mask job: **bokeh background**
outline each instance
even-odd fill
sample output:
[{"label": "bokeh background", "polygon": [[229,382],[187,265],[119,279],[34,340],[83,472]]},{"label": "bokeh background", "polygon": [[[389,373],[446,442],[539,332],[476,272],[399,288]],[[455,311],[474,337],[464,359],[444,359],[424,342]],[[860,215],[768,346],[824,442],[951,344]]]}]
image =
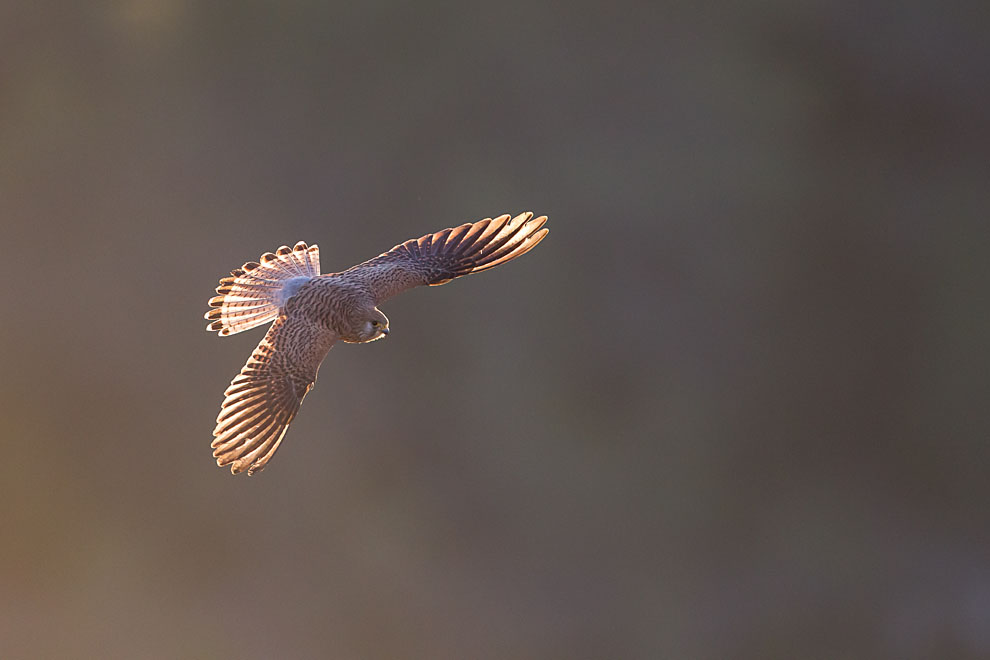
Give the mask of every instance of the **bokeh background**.
[{"label": "bokeh background", "polygon": [[[990,416],[989,411],[990,5],[984,2],[506,3],[116,1],[0,3],[0,351],[0,655],[4,658],[902,658],[990,657]],[[384,305],[394,331],[383,343],[335,347],[277,457],[260,477],[236,477],[215,468],[208,444],[223,390],[263,334],[259,331],[222,340],[205,331],[204,310],[219,276],[266,251],[299,240],[320,243],[324,271],[341,270],[408,238],[489,215],[530,210],[551,215],[549,237],[535,252],[493,272],[405,295]]]}]

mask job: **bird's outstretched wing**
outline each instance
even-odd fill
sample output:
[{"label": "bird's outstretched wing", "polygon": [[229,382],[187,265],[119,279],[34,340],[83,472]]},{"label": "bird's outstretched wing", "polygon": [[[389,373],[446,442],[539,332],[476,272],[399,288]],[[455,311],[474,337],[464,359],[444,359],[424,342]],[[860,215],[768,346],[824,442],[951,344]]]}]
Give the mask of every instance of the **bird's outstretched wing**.
[{"label": "bird's outstretched wing", "polygon": [[336,339],[335,335],[301,315],[291,314],[278,317],[245,365],[227,389],[215,430],[212,445],[219,466],[229,465],[234,475],[247,469],[250,475],[262,470],[278,448],[303,399],[315,382],[320,365]]},{"label": "bird's outstretched wing", "polygon": [[345,271],[344,275],[359,279],[371,292],[377,304],[407,289],[422,285],[441,285],[461,276],[489,269],[522,255],[537,245],[549,231],[541,228],[548,218],[544,216],[534,218],[532,213],[527,212],[511,218],[507,215],[450,228],[399,244],[381,255]]}]

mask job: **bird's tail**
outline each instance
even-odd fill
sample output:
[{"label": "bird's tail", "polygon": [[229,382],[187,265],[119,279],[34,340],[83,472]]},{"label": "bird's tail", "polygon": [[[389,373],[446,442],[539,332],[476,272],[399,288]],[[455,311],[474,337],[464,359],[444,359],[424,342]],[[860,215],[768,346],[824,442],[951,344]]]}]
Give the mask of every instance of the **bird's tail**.
[{"label": "bird's tail", "polygon": [[264,253],[258,262],[249,262],[231,272],[231,276],[220,279],[220,285],[216,290],[219,295],[210,299],[209,305],[213,308],[204,315],[211,322],[206,328],[225,336],[244,331],[269,322],[277,318],[283,305],[301,286],[320,273],[318,245],[309,246],[300,240],[293,248],[282,246],[274,253]]}]

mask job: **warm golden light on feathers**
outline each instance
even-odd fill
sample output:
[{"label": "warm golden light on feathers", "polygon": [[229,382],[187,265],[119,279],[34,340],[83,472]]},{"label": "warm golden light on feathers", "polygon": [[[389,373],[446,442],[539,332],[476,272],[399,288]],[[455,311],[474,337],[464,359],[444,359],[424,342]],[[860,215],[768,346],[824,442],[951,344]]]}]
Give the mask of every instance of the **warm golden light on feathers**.
[{"label": "warm golden light on feathers", "polygon": [[422,285],[439,286],[464,275],[480,272],[519,257],[535,247],[547,235],[546,216],[535,217],[529,212],[510,218],[509,214],[470,223],[406,241],[377,257],[339,273],[320,275],[319,249],[300,241],[292,248],[285,246],[231,272],[231,276],[222,279],[205,318],[210,321],[207,328],[225,336],[275,321],[227,390],[214,432],[213,454],[220,466],[229,465],[234,474],[247,470],[250,475],[263,469],[278,448],[304,397],[314,385],[320,365],[336,340],[360,344],[380,339],[389,333],[388,320],[376,306],[407,289]]}]

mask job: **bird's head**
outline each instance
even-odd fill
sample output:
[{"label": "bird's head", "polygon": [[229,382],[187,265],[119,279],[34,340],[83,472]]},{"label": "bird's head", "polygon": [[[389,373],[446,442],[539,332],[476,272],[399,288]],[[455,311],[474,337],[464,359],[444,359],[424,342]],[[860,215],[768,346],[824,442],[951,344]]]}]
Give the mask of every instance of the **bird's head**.
[{"label": "bird's head", "polygon": [[377,340],[383,337],[389,333],[389,323],[388,319],[381,311],[376,308],[372,308],[364,314],[358,329],[358,340],[363,343]]}]

